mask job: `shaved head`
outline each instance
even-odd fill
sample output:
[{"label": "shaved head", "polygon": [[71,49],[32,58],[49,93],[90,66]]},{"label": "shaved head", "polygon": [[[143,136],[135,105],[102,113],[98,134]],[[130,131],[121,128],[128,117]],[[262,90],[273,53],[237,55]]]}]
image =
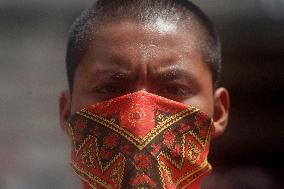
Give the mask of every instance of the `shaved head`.
[{"label": "shaved head", "polygon": [[194,4],[186,0],[105,0],[97,0],[91,7],[86,10],[79,16],[71,27],[69,35],[66,59],[67,67],[68,81],[70,90],[72,93],[75,72],[78,65],[89,47],[95,36],[97,31],[104,25],[114,23],[119,23],[124,21],[136,23],[150,30],[161,33],[166,32],[174,32],[183,30],[193,37],[193,47],[199,51],[204,61],[210,69],[212,74],[212,79],[215,85],[218,78],[221,67],[221,49],[219,40],[214,27],[209,18]]}]

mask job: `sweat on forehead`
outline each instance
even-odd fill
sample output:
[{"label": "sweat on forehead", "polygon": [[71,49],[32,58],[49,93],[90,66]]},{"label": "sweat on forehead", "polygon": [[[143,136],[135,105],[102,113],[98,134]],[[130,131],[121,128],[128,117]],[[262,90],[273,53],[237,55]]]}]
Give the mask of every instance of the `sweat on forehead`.
[{"label": "sweat on forehead", "polygon": [[69,87],[72,92],[75,72],[78,65],[81,59],[93,38],[96,31],[102,26],[108,23],[116,22],[117,23],[127,20],[143,25],[152,24],[161,32],[169,30],[175,30],[177,26],[181,26],[190,32],[195,31],[196,35],[196,43],[205,63],[207,63],[211,70],[213,76],[213,80],[215,83],[220,72],[221,56],[220,45],[219,40],[213,25],[209,19],[197,6],[186,0],[103,0],[98,0],[89,8],[82,13],[76,20],[70,30],[67,50],[66,61]]}]

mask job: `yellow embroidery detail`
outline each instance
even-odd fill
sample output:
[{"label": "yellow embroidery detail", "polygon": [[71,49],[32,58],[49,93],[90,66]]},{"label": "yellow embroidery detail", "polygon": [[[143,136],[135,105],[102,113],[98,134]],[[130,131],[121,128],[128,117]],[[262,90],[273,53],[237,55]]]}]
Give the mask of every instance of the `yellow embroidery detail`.
[{"label": "yellow embroidery detail", "polygon": [[190,141],[188,144],[189,146],[188,157],[189,155],[189,161],[191,164],[195,164],[200,158],[201,154],[201,152],[198,148],[194,143]]},{"label": "yellow embroidery detail", "polygon": [[211,124],[210,127],[207,132],[206,138],[203,142],[193,131],[189,131],[190,135],[191,133],[191,136],[195,137],[193,138],[196,139],[200,145],[201,145],[203,150],[205,150],[207,140],[208,142],[210,138],[210,134],[212,130],[213,126],[213,122],[211,120]]},{"label": "yellow embroidery detail", "polygon": [[118,133],[134,144],[139,150],[141,150],[151,142],[156,136],[169,127],[175,123],[179,121],[185,117],[199,111],[198,109],[191,107],[181,111],[181,112],[169,117],[166,119],[158,123],[157,124],[146,136],[142,138],[135,136],[131,133],[113,122],[109,120],[84,109],[77,113],[79,115],[83,116],[96,122],[108,128],[109,128]]},{"label": "yellow embroidery detail", "polygon": [[186,186],[185,184],[181,189],[187,189],[187,187],[193,183],[193,182],[197,180],[202,176],[205,174],[196,175],[193,179],[189,180],[188,178],[191,176],[192,176],[197,173],[198,172],[202,172],[207,173],[211,171],[212,169],[211,165],[207,162],[207,166],[206,164],[203,168],[200,168],[200,169],[196,171],[196,173],[193,173],[187,176],[184,180],[188,179],[187,180]]},{"label": "yellow embroidery detail", "polygon": [[118,186],[115,187],[120,188],[121,188],[121,185],[124,174],[125,162],[125,161],[121,162],[120,162],[116,168],[114,168],[110,176],[110,177],[114,183],[118,183]]},{"label": "yellow embroidery detail", "polygon": [[[146,146],[160,133],[185,117],[199,111],[198,109],[191,107],[183,111],[172,116],[157,115],[159,120],[155,127],[144,137],[142,138],[137,137],[128,131],[115,124],[115,120],[113,118],[109,120],[84,109],[77,114],[92,120],[120,134],[134,144],[138,149],[142,150]],[[163,188],[166,188],[164,173],[167,173],[169,183],[177,187],[187,180],[186,185],[179,187],[185,188],[202,176],[199,172],[208,172],[212,169],[209,163],[205,160],[195,169],[190,171],[173,181],[173,174],[169,167],[168,167],[162,162],[158,160],[158,167]],[[121,153],[116,156],[104,166],[102,165],[101,158],[98,151],[97,139],[92,136],[88,136],[79,146],[75,148],[76,156],[89,140],[93,139],[96,145],[95,149],[98,162],[102,172],[104,172],[121,156],[123,157],[123,161],[118,164],[118,167],[114,168],[110,176],[114,183],[118,183],[120,189],[124,172],[125,164],[125,158]],[[181,161],[177,162],[168,155],[163,152],[163,151],[159,153],[158,158],[162,156],[174,166],[178,169],[181,169],[184,163],[185,157],[185,139],[187,134],[189,134],[196,139],[203,149],[205,150],[207,143],[211,136],[210,135],[211,129],[214,129],[212,119],[211,124],[207,132],[206,136],[203,140],[195,133],[191,130],[183,134],[181,146]],[[77,166],[75,162],[72,162],[72,166],[81,179],[89,183],[93,189],[97,188],[96,183],[106,188],[112,188],[110,184],[95,175],[85,171]],[[201,155],[201,152],[193,142],[189,142],[188,159],[191,164],[195,164],[199,159]],[[94,154],[91,148],[94,148],[92,143],[82,155],[81,160],[85,165],[95,167],[94,158],[92,154]],[[75,146],[75,140],[74,131],[70,125],[70,135],[71,133]],[[200,130],[199,126],[196,127]]]},{"label": "yellow embroidery detail", "polygon": [[[172,177],[173,175],[169,168],[162,162],[159,162],[159,166],[158,166],[163,188],[166,189],[165,177],[162,175],[165,174],[161,171],[165,171],[168,177],[168,179],[169,183],[173,185],[177,188],[179,188],[179,186],[183,181],[188,180],[186,186],[188,186],[198,179],[199,177],[203,175],[204,174],[199,175],[197,173],[205,169],[205,172],[207,172],[211,171],[212,168],[211,167],[207,160],[204,161],[204,162],[195,169],[183,175],[175,181],[173,181]],[[187,180],[187,179],[192,176],[195,174],[196,174],[198,175],[197,176],[191,179]],[[182,187],[185,188],[187,187]]]},{"label": "yellow embroidery detail", "polygon": [[[163,175],[163,171],[167,174],[169,183],[177,187],[185,180],[189,178],[187,186],[189,185],[198,179],[201,175],[198,175],[194,178],[190,180],[189,177],[193,176],[207,167],[208,170],[205,172],[209,172],[211,169],[211,167],[206,158],[197,168],[183,175],[179,178],[174,181],[173,180],[172,176],[174,175],[173,174],[169,167],[166,166],[163,162],[159,160],[161,156],[162,157],[164,158],[176,168],[180,170],[181,170],[183,165],[184,165],[185,155],[185,147],[186,139],[185,141],[187,134],[192,135],[192,131],[188,131],[182,135],[181,148],[181,157],[180,155],[181,161],[177,162],[169,156],[169,155],[162,151],[159,153],[157,157],[158,161],[158,166],[163,188],[166,189],[165,178]],[[189,161],[192,165],[193,164],[197,161],[198,161],[201,155],[201,151],[198,148],[193,142],[188,142],[189,147],[188,145],[189,151],[188,150]],[[204,145],[206,145],[208,141],[208,137],[206,137],[206,139],[204,143]]]},{"label": "yellow embroidery detail", "polygon": [[[208,166],[209,167],[211,167],[207,160],[207,159],[205,160],[195,169],[191,171],[177,179],[176,184],[177,187],[178,185],[189,177],[205,168]],[[189,183],[190,184],[194,182],[196,180],[197,180],[198,177],[196,178]]]},{"label": "yellow embroidery detail", "polygon": [[[90,186],[94,189],[96,188],[94,187],[96,187],[94,183],[90,182],[90,180],[95,182],[95,183],[99,184],[104,187],[108,189],[112,189],[111,185],[109,184],[105,181],[93,174],[85,172],[84,170],[79,168],[75,162],[71,162],[71,165],[80,178],[84,181],[88,183],[89,183]],[[87,177],[88,179],[85,178]]]},{"label": "yellow embroidery detail", "polygon": [[86,166],[95,168],[94,158],[92,154],[93,154],[93,145],[91,144],[86,151],[83,152],[80,158],[81,162],[83,162]]},{"label": "yellow embroidery detail", "polygon": [[166,188],[165,182],[165,178],[164,177],[162,171],[166,172],[166,175],[167,173],[169,183],[173,185],[174,184],[172,178],[173,174],[168,167],[167,168],[164,164],[160,163],[162,164],[158,163],[160,164],[158,165],[160,177],[163,185],[163,188]]},{"label": "yellow embroidery detail", "polygon": [[[95,147],[97,159],[100,167],[101,172],[104,173],[118,158],[122,157],[123,161],[118,164],[118,167],[114,168],[114,169],[111,174],[114,183],[118,183],[118,188],[121,188],[121,185],[125,167],[125,157],[120,153],[114,157],[104,166],[102,165],[101,158],[98,151],[97,139],[96,138],[92,136],[88,136],[83,142],[77,149],[75,149],[76,156],[79,156],[78,155],[82,149],[88,142],[88,141],[93,139],[95,143]],[[92,187],[92,188],[96,188],[93,183],[86,179],[82,179],[85,178],[86,177],[91,180],[98,183],[103,186],[107,188],[113,188],[107,182],[93,174],[83,169],[79,168],[75,162],[72,162],[71,165],[75,171],[80,177],[80,178],[89,183]],[[94,147],[93,144],[90,144],[87,149],[87,151],[83,152],[81,158],[80,158],[85,165],[89,167],[91,165],[94,169],[95,167],[94,158],[92,154],[93,154],[91,149],[95,148]]]}]

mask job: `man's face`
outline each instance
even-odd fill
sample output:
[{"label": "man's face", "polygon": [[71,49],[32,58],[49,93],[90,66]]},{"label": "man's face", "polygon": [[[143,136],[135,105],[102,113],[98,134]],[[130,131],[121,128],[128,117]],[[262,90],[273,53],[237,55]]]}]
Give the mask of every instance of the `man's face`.
[{"label": "man's face", "polygon": [[[61,126],[66,129],[67,118],[85,106],[108,100],[123,95],[143,90],[172,100],[181,102],[200,109],[213,118],[215,129],[215,136],[222,133],[227,123],[227,115],[229,103],[228,98],[228,94],[223,87],[213,92],[212,83],[212,77],[211,72],[203,60],[201,55],[196,47],[196,43],[198,34],[192,31],[187,31],[182,28],[172,24],[160,21],[156,23],[145,25],[139,25],[133,22],[126,21],[122,21],[118,23],[108,23],[98,29],[94,35],[90,46],[84,55],[76,70],[74,80],[72,93],[65,91],[62,94],[60,100],[60,110]],[[150,115],[146,118],[152,120],[148,123],[146,119],[140,119],[138,128],[134,119],[130,118],[131,108],[128,113],[127,107],[123,110],[126,116],[121,116],[121,128],[127,127],[134,137],[141,137],[150,130],[153,120]],[[140,106],[147,109],[151,105]],[[203,133],[208,134],[204,129],[200,129]],[[101,138],[102,141],[105,145],[105,137]],[[86,149],[92,148],[95,146],[89,145]],[[86,132],[78,131],[79,135]],[[154,113],[149,110],[149,114]],[[137,108],[134,105],[132,109]],[[79,159],[84,156],[78,156]],[[208,126],[206,129],[212,128]]]},{"label": "man's face", "polygon": [[74,83],[74,87],[71,99],[71,114],[79,111],[82,107],[129,93],[142,90],[193,106],[205,111],[208,115],[213,116],[214,110],[214,103],[211,72],[206,64],[204,63],[201,55],[195,47],[195,36],[193,32],[189,32],[179,27],[173,27],[164,23],[157,24],[141,25],[131,22],[124,21],[119,23],[110,23],[105,25],[98,30],[94,36],[91,46],[86,52],[75,73]]}]

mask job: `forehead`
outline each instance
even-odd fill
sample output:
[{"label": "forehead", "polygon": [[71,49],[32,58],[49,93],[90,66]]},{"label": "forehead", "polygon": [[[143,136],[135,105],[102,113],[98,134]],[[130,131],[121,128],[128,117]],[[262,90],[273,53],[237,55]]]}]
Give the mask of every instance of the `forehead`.
[{"label": "forehead", "polygon": [[152,62],[151,65],[154,66],[156,61],[157,65],[160,58],[162,62],[166,62],[172,59],[178,59],[180,60],[192,57],[203,59],[197,48],[196,33],[194,30],[187,30],[182,26],[176,22],[156,19],[158,20],[156,22],[148,24],[139,24],[129,21],[111,22],[100,26],[93,35],[92,40],[83,58],[91,60],[119,59],[130,62],[140,61],[141,62]]}]

